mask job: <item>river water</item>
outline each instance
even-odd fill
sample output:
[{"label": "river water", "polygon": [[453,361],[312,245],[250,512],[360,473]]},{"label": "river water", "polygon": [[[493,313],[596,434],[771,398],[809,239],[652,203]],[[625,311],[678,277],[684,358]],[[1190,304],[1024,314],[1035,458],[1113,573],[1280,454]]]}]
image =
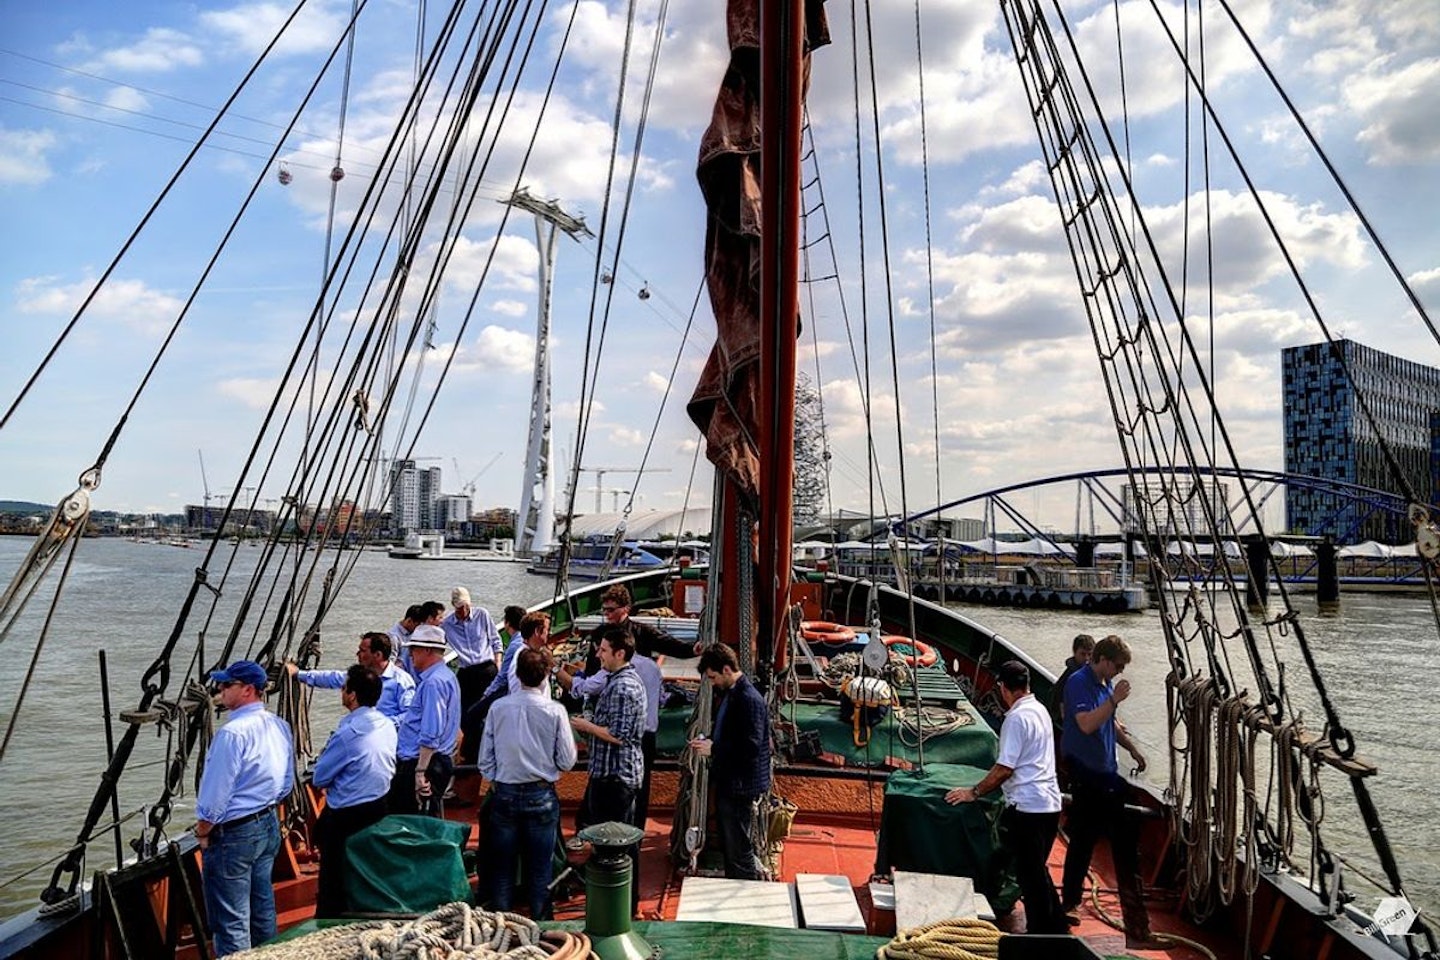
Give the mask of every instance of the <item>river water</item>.
[{"label": "river water", "polygon": [[[97,651],[107,651],[114,713],[136,705],[140,677],[162,647],[203,551],[101,538],[83,542],[0,771],[0,918],[30,908],[51,874],[49,865],[20,880],[11,878],[56,859],[73,840],[107,761]],[[1361,753],[1381,768],[1370,783],[1412,899],[1433,917],[1440,904],[1440,765],[1427,736],[1440,728],[1440,669],[1436,630],[1426,600],[1410,597],[1346,595],[1338,615],[1307,621],[1306,633],[1341,717],[1354,734]],[[463,584],[496,617],[506,603],[533,604],[551,594],[552,580],[526,574],[521,565],[456,561],[393,561],[378,551],[362,554],[322,632],[325,665],[352,663],[354,638],[363,630],[387,630],[409,604],[428,599],[448,601],[450,588]],[[1027,609],[966,607],[966,614],[994,629],[1058,673],[1076,632],[1120,634],[1130,640],[1137,659],[1126,673],[1135,688],[1124,714],[1151,759],[1151,777],[1162,785],[1167,777],[1163,656],[1156,613],[1104,616]],[[52,594],[41,590],[0,653],[0,723],[8,723],[33,651],[38,625]],[[120,794],[120,817],[135,817],[159,795],[165,742],[159,730],[143,730]],[[1334,847],[1358,853],[1357,862],[1369,866],[1374,861],[1345,783],[1328,776],[1325,833]],[[341,713],[327,691],[320,691],[312,717],[317,747]],[[0,574],[7,582],[30,546],[26,539],[0,536]],[[112,833],[91,843],[87,871],[114,864]],[[182,641],[174,658],[176,676],[182,674],[196,646],[197,624]],[[1282,649],[1298,703],[1309,704],[1298,682],[1304,670],[1298,656]],[[260,548],[246,545],[236,555],[236,571],[253,569]],[[180,798],[172,825],[181,830],[191,819],[189,795]],[[1372,909],[1374,898],[1362,893],[1360,905]],[[1314,608],[1312,601],[1301,601],[1302,615]]]}]

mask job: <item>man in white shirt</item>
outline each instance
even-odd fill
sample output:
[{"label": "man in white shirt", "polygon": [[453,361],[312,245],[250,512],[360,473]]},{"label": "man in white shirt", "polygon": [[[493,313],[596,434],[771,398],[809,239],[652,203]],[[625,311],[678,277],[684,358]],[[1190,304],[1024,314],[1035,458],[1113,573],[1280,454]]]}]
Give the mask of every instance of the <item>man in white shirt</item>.
[{"label": "man in white shirt", "polygon": [[1004,663],[998,672],[1000,694],[1007,710],[1000,734],[999,753],[995,764],[974,788],[962,787],[949,791],[944,799],[951,804],[971,802],[999,788],[1003,791],[1002,835],[1013,856],[1029,934],[1064,934],[1068,928],[1046,863],[1058,829],[1061,797],[1056,778],[1053,721],[1048,710],[1030,692],[1029,669],[1017,660]]}]

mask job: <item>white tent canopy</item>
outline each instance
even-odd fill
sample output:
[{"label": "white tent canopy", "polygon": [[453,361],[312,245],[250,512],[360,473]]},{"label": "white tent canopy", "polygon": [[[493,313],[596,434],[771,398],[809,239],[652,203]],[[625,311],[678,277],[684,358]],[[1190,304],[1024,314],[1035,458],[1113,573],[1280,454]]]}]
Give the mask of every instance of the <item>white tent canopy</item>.
[{"label": "white tent canopy", "polygon": [[[619,512],[605,512],[574,516],[571,527],[572,535],[577,539],[591,536],[610,537],[615,534],[622,520],[626,519],[625,540],[658,540],[668,537],[678,537],[687,532],[706,531],[710,529],[711,511],[708,505],[693,506],[683,509],[642,509],[633,511],[627,519]],[[561,528],[557,522],[557,532]]]}]

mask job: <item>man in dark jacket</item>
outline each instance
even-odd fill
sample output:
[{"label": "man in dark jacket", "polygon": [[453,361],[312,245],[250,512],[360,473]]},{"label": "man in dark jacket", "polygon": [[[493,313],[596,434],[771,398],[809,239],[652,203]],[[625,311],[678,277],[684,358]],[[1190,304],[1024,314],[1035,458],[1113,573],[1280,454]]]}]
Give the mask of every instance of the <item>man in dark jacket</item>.
[{"label": "man in dark jacket", "polygon": [[[653,626],[630,619],[631,597],[625,585],[616,584],[605,591],[601,599],[601,610],[605,621],[593,635],[596,646],[607,630],[616,627],[624,629],[634,640],[635,653],[654,659],[661,655],[683,658],[690,658],[700,654],[702,645],[697,643],[692,646]],[[592,664],[587,667],[587,675],[593,675],[596,667]]]},{"label": "man in dark jacket", "polygon": [[768,706],[763,698],[741,671],[733,649],[718,643],[703,649],[697,670],[723,695],[715,716],[712,741],[702,737],[690,742],[692,751],[711,758],[711,779],[716,791],[716,818],[720,831],[727,878],[763,880],[763,870],[755,854],[752,827],[756,803],[771,787],[771,732]]}]

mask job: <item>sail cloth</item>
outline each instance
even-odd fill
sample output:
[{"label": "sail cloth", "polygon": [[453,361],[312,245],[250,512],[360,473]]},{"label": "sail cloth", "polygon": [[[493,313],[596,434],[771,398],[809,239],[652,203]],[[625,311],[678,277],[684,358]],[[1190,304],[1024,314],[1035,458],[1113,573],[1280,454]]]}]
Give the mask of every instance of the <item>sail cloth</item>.
[{"label": "sail cloth", "polygon": [[[686,410],[705,437],[708,458],[753,506],[759,487],[758,447],[759,405],[761,229],[759,0],[730,0],[727,6],[727,33],[731,55],[699,153],[697,178],[707,206],[706,257],[707,285],[717,328],[716,340]],[[806,84],[809,52],[830,42],[822,0],[806,0]]]}]

